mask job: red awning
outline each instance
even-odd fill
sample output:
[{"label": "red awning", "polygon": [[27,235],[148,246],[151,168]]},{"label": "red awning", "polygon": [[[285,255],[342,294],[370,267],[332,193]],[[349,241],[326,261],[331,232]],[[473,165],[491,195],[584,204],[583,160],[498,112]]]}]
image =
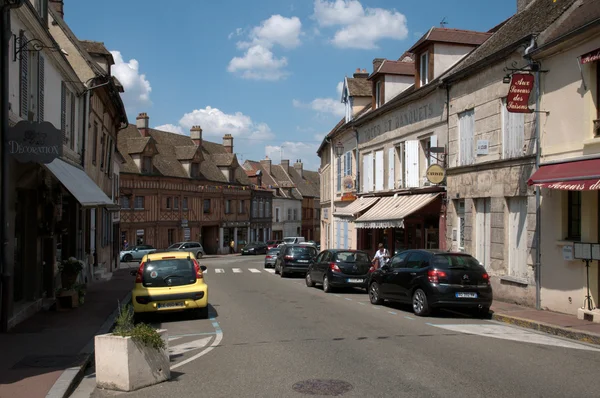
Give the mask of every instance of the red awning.
[{"label": "red awning", "polygon": [[528,181],[528,185],[533,185],[552,189],[576,191],[600,190],[600,159],[585,160],[541,166],[531,177]]}]

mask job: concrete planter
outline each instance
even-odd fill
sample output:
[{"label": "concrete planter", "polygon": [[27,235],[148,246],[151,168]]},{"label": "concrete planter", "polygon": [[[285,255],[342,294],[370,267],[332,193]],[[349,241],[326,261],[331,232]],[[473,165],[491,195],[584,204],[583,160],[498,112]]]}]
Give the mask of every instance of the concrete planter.
[{"label": "concrete planter", "polygon": [[97,387],[113,390],[126,391],[131,391],[162,382],[170,379],[170,361],[168,347],[168,332],[164,328],[158,331],[165,344],[165,348],[160,350],[135,343],[131,337],[124,337],[108,334],[95,336],[95,360],[96,382]]}]

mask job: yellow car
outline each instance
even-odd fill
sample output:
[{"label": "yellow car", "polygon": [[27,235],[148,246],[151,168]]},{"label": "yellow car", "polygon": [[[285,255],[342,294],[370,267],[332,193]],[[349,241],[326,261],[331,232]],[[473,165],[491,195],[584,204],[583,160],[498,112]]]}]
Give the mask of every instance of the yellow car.
[{"label": "yellow car", "polygon": [[131,275],[136,277],[135,285],[132,291],[132,301],[135,315],[139,318],[140,314],[158,312],[194,311],[199,318],[208,318],[208,287],[203,278],[203,273],[207,268],[203,265],[199,265],[194,256],[186,252],[162,252],[149,254],[144,256],[137,271],[131,271]]}]

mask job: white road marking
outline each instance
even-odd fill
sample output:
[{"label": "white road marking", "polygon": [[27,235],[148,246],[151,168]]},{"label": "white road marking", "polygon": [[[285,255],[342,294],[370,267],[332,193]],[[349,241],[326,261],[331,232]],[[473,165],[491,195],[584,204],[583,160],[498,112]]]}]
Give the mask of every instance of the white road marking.
[{"label": "white road marking", "polygon": [[234,268],[232,269],[233,273],[242,273],[242,270],[239,268]]},{"label": "white road marking", "polygon": [[248,270],[252,273],[260,273],[261,271],[257,269],[251,268]]},{"label": "white road marking", "polygon": [[200,339],[188,342],[171,347],[169,347],[169,352],[170,356],[182,354],[193,350],[202,348],[206,346],[213,337],[206,337]]},{"label": "white road marking", "polygon": [[275,270],[271,268],[265,268],[267,269],[263,269],[267,272],[273,274],[275,273]]},{"label": "white road marking", "polygon": [[215,273],[224,273],[224,269],[215,269]]},{"label": "white road marking", "polygon": [[600,349],[594,348],[586,345],[568,341],[558,338],[525,330],[520,328],[509,326],[491,324],[434,324],[428,323],[428,325],[436,327],[461,333],[476,335],[521,342],[576,349],[600,352]]},{"label": "white road marking", "polygon": [[[213,321],[213,326],[216,332],[215,339],[210,346],[205,349],[199,353],[183,361],[171,366],[171,369],[175,369],[197,359],[211,351],[221,343],[223,337],[223,333],[219,326],[218,322]],[[215,318],[210,318],[213,319]]]}]

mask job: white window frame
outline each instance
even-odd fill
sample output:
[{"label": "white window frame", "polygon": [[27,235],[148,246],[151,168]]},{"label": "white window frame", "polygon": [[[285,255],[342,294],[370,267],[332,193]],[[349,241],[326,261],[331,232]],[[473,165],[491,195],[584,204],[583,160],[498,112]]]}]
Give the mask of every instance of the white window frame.
[{"label": "white window frame", "polygon": [[375,97],[376,103],[376,108],[377,108],[381,107],[384,103],[384,101],[382,99],[382,92],[381,87],[382,89],[383,84],[382,80],[378,80],[376,83],[376,99]]},{"label": "white window frame", "polygon": [[429,71],[429,54],[430,53],[426,52],[420,55],[420,85],[423,86],[427,84],[428,84],[429,80],[428,81]]}]

